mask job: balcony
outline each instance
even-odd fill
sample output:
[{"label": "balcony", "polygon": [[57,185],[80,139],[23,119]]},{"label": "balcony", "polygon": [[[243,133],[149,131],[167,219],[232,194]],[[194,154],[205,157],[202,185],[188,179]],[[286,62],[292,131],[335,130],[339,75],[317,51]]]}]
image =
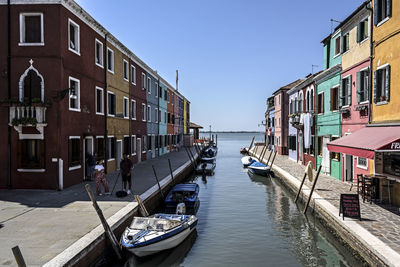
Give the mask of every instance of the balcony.
[{"label": "balcony", "polygon": [[14,128],[19,134],[19,139],[44,139],[44,127],[47,126],[46,119],[46,111],[47,107],[43,105],[37,105],[33,104],[29,106],[19,105],[13,105],[9,107],[9,125],[14,127]]}]

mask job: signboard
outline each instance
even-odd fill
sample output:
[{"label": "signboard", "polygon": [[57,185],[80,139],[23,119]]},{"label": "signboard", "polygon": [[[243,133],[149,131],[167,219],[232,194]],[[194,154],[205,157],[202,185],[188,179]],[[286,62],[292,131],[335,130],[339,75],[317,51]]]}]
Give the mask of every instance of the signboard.
[{"label": "signboard", "polygon": [[360,208],[359,201],[359,195],[357,194],[341,194],[340,199],[340,204],[339,217],[341,213],[344,221],[344,217],[355,218],[357,218],[361,220]]},{"label": "signboard", "polygon": [[386,150],[399,151],[400,149],[400,139],[394,141],[390,143],[389,143],[382,147],[377,150]]}]

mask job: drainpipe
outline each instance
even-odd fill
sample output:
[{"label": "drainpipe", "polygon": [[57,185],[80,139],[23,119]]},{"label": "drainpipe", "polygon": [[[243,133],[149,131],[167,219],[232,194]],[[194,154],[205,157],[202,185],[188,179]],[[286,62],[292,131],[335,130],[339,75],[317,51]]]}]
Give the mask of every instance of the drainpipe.
[{"label": "drainpipe", "polygon": [[161,97],[159,88],[161,87],[160,82],[160,78],[158,75],[158,89],[157,87],[158,93],[158,115],[157,113],[158,122],[157,120],[158,125],[157,140],[158,138],[157,144],[158,142],[158,156],[160,156],[162,147],[161,149],[160,131],[160,113],[161,115],[160,108],[160,99]]},{"label": "drainpipe", "polygon": [[104,72],[104,96],[103,94],[104,104],[103,106],[104,110],[104,153],[103,157],[104,163],[105,172],[107,175],[107,164],[108,144],[108,140],[107,119],[108,115],[107,90],[107,43],[107,38],[108,34],[106,31],[104,39],[104,54],[103,58]]},{"label": "drainpipe", "polygon": [[[8,25],[7,34],[8,38],[7,47],[8,52],[7,59],[7,69],[8,91],[8,99],[11,99],[11,16],[11,7],[10,0],[8,0],[7,3],[7,13]],[[8,173],[7,171],[8,182],[7,180],[8,188],[11,189],[12,188],[12,184],[11,165],[11,126],[8,126],[8,157]],[[10,118],[10,109],[8,109],[8,118]]]},{"label": "drainpipe", "polygon": [[368,89],[369,91],[369,98],[368,117],[368,124],[370,124],[372,120],[372,96],[373,98],[372,89],[372,79],[373,55],[373,29],[374,23],[373,25],[374,17],[373,19],[374,13],[373,15],[373,10],[368,4],[366,8],[370,11],[370,55],[369,60],[370,58],[369,79]]}]

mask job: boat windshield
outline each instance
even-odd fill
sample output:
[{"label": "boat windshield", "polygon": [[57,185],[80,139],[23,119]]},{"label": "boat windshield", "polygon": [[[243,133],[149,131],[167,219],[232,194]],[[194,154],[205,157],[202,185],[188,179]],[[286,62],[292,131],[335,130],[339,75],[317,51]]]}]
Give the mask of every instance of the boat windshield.
[{"label": "boat windshield", "polygon": [[147,230],[158,231],[167,231],[178,226],[182,224],[182,222],[175,220],[171,220],[156,218],[139,217],[135,217],[132,222],[132,223],[130,227],[132,229],[143,230],[143,229]]}]

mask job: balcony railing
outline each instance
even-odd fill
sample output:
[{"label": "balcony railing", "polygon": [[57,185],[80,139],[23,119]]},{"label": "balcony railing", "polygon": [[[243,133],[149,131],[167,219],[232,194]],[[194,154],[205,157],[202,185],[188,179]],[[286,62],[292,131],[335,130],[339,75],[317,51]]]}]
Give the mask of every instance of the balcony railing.
[{"label": "balcony railing", "polygon": [[46,109],[48,109],[44,106],[11,106],[10,105],[9,110],[10,108],[9,123],[14,126],[23,125],[28,125],[45,124],[46,122]]}]

